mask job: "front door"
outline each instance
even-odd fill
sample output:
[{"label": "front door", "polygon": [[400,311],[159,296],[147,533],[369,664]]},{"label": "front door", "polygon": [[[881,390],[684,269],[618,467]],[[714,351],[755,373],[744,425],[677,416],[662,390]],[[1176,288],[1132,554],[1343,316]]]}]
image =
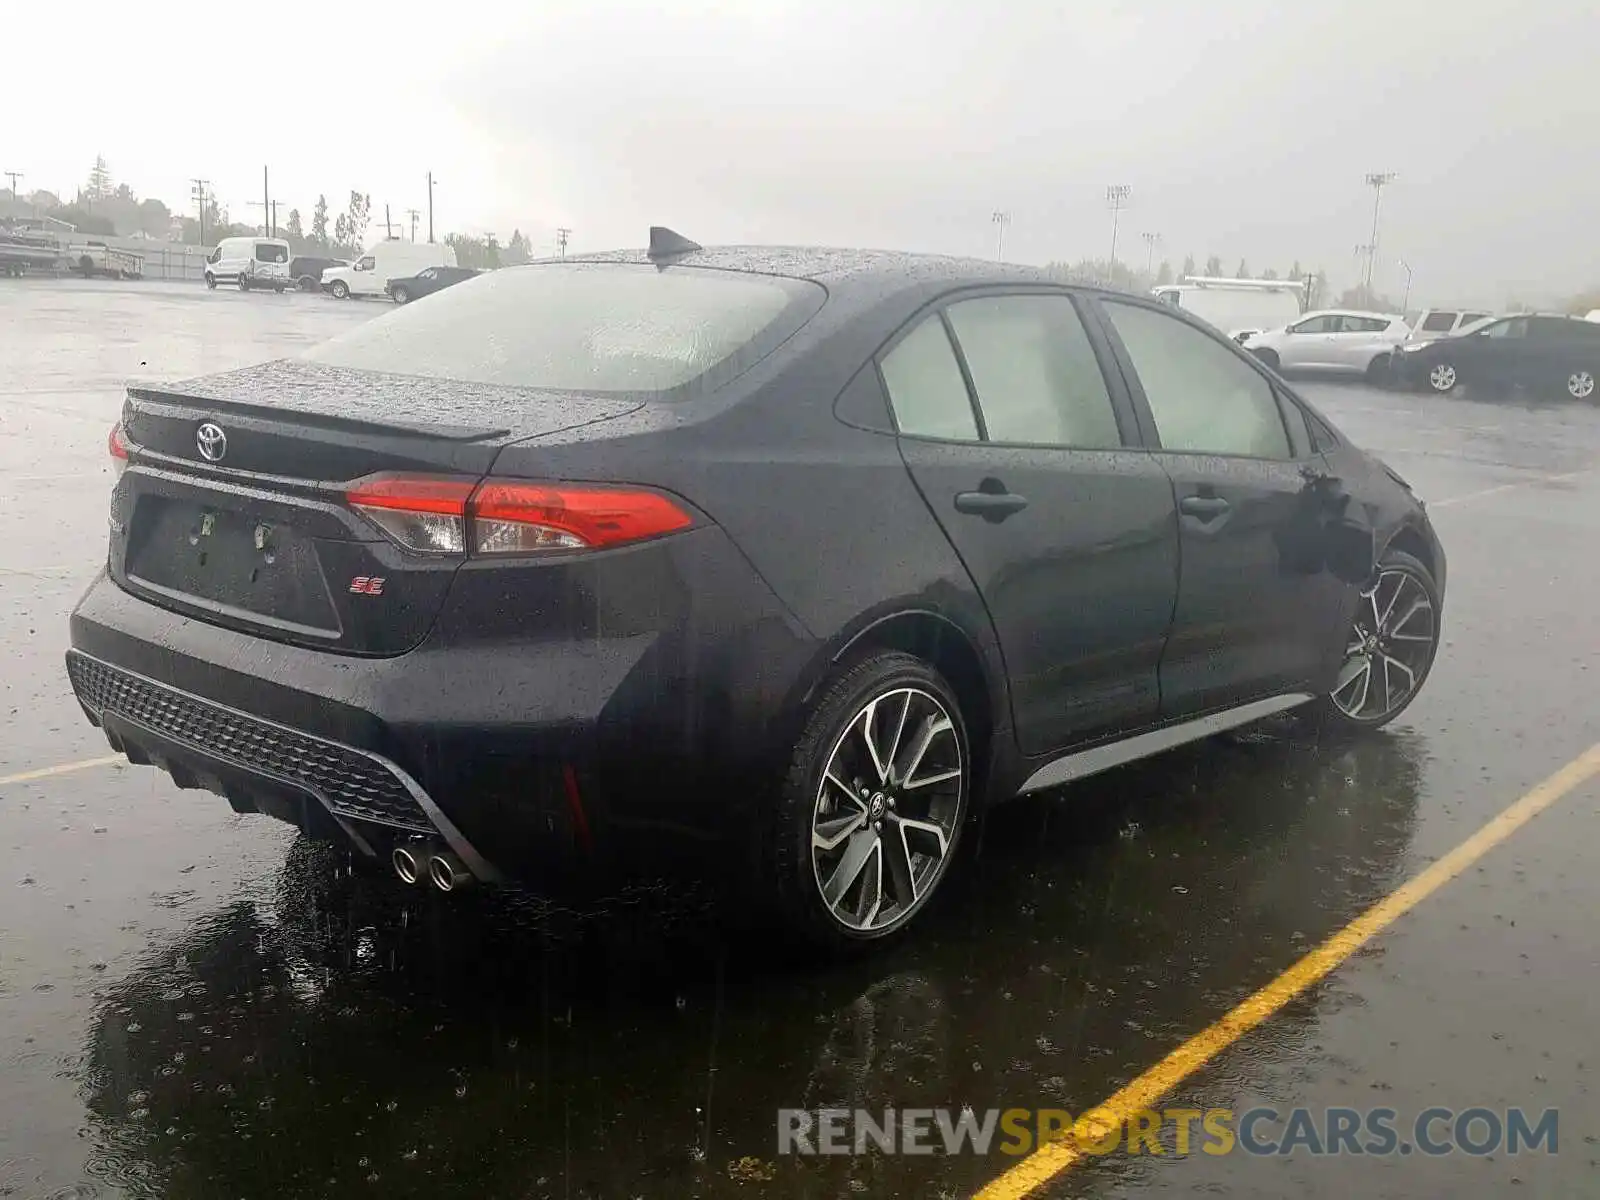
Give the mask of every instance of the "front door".
[{"label": "front door", "polygon": [[1062,292],[981,295],[957,300],[910,329],[879,361],[900,432],[901,453],[928,506],[947,534],[988,607],[1005,658],[1018,743],[1025,754],[1039,754],[1154,722],[1160,713],[1158,671],[1177,586],[1177,533],[1170,482],[1147,450],[1137,448],[1137,427],[1120,381],[1108,386],[1109,347],[1092,341],[1073,298]]},{"label": "front door", "polygon": [[1331,314],[1320,314],[1305,318],[1287,329],[1287,335],[1282,340],[1279,356],[1280,365],[1285,368],[1313,368],[1325,366],[1330,359],[1330,347],[1338,318]]},{"label": "front door", "polygon": [[1254,363],[1223,341],[1146,303],[1119,300],[1101,302],[1137,407],[1152,425],[1161,448],[1156,455],[1174,485],[1180,535],[1180,583],[1174,619],[1159,672],[1164,717],[1182,717],[1309,688],[1322,679],[1355,583],[1341,581],[1330,570],[1320,507],[1328,484],[1326,465],[1307,445],[1297,454],[1273,385]]}]

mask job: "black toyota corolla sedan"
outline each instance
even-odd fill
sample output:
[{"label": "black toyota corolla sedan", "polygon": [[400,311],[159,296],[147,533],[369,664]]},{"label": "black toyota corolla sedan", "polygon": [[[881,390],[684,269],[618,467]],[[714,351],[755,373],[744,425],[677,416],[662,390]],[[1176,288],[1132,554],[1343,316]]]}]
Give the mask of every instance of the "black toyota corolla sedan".
[{"label": "black toyota corolla sedan", "polygon": [[341,335],[298,358],[161,387],[131,387],[109,445],[121,472],[111,500],[109,562],[73,612],[67,670],[85,711],[128,758],[350,846],[422,887],[543,878],[606,861],[614,845],[707,846],[755,880],[774,916],[808,939],[839,948],[900,933],[938,891],[976,814],[987,806],[1294,708],[1333,729],[1371,730],[1402,712],[1425,682],[1438,644],[1446,560],[1422,505],[1399,475],[1355,447],[1254,358],[1186,315],[1141,297],[1060,284],[1029,268],[881,252],[754,248],[707,249],[658,228],[648,250],[550,261],[488,273]]}]

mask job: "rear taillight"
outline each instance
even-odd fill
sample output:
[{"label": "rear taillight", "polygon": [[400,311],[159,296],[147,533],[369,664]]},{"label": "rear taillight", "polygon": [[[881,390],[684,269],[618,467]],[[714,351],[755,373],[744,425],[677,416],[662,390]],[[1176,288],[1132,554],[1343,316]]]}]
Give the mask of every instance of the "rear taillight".
[{"label": "rear taillight", "polygon": [[119,477],[127,467],[129,458],[129,449],[122,424],[119,420],[110,429],[107,440],[108,451],[116,473]]},{"label": "rear taillight", "polygon": [[602,549],[656,537],[690,527],[694,519],[666,496],[640,489],[489,479],[476,487],[469,481],[392,474],[361,481],[346,494],[348,502],[401,546],[418,553],[488,556],[541,554],[551,552]]}]

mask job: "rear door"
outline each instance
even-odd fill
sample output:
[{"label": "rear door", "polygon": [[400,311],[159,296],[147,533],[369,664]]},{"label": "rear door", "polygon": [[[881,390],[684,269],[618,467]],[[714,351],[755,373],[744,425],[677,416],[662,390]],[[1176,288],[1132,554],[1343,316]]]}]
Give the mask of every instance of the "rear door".
[{"label": "rear door", "polygon": [[1137,427],[1124,392],[1100,333],[1088,331],[1075,299],[1062,291],[971,295],[917,321],[879,360],[895,416],[902,455],[921,493],[957,551],[989,609],[1004,654],[1019,746],[1034,755],[1153,722],[1159,713],[1158,668],[1177,589],[1177,537],[1171,485],[1161,468],[1138,443]]},{"label": "rear door", "polygon": [[1386,319],[1353,314],[1340,314],[1335,317],[1336,328],[1329,340],[1329,365],[1349,370],[1364,370],[1374,357],[1386,349],[1384,335],[1390,324]]},{"label": "rear door", "polygon": [[1121,299],[1099,302],[1139,414],[1160,448],[1152,453],[1172,478],[1178,512],[1181,566],[1177,607],[1159,672],[1163,717],[1180,718],[1310,687],[1323,678],[1336,647],[1352,584],[1334,578],[1320,550],[1322,488],[1328,469],[1301,429],[1292,441],[1281,399],[1266,374],[1236,349],[1153,305]]}]

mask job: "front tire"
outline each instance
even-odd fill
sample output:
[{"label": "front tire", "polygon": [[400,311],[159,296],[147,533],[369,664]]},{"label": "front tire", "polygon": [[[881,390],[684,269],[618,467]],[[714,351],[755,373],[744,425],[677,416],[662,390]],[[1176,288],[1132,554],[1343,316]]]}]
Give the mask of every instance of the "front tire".
[{"label": "front tire", "polygon": [[1459,372],[1453,364],[1441,361],[1430,367],[1426,378],[1430,390],[1437,394],[1446,394],[1454,390],[1460,382]]},{"label": "front tire", "polygon": [[1391,549],[1384,554],[1371,582],[1363,589],[1346,641],[1345,656],[1331,692],[1312,705],[1309,713],[1320,726],[1340,733],[1378,729],[1397,718],[1419,694],[1431,670],[1439,646],[1441,599],[1434,577],[1426,565],[1408,553]]},{"label": "front tire", "polygon": [[209,271],[204,274],[204,281],[208,290],[215,290],[217,286],[217,281],[214,275]]},{"label": "front tire", "polygon": [[782,923],[817,948],[839,953],[880,943],[903,931],[929,903],[951,867],[972,805],[973,779],[968,736],[957,697],[943,677],[927,663],[903,652],[882,652],[857,662],[836,676],[813,707],[794,750],[769,827],[763,833],[761,872]]},{"label": "front tire", "polygon": [[330,291],[334,298],[342,300],[349,298],[349,289],[346,283],[341,280],[335,280],[330,287]]},{"label": "front tire", "polygon": [[1579,369],[1568,373],[1565,382],[1566,392],[1569,398],[1581,401],[1594,401],[1596,394],[1596,378],[1594,370]]},{"label": "front tire", "polygon": [[1365,380],[1370,386],[1381,387],[1386,386],[1391,379],[1393,364],[1390,354],[1384,353],[1376,356],[1370,361],[1365,370]]},{"label": "front tire", "polygon": [[409,302],[410,298],[409,292],[404,286],[396,287],[391,292],[392,298],[396,304],[403,305]]}]

